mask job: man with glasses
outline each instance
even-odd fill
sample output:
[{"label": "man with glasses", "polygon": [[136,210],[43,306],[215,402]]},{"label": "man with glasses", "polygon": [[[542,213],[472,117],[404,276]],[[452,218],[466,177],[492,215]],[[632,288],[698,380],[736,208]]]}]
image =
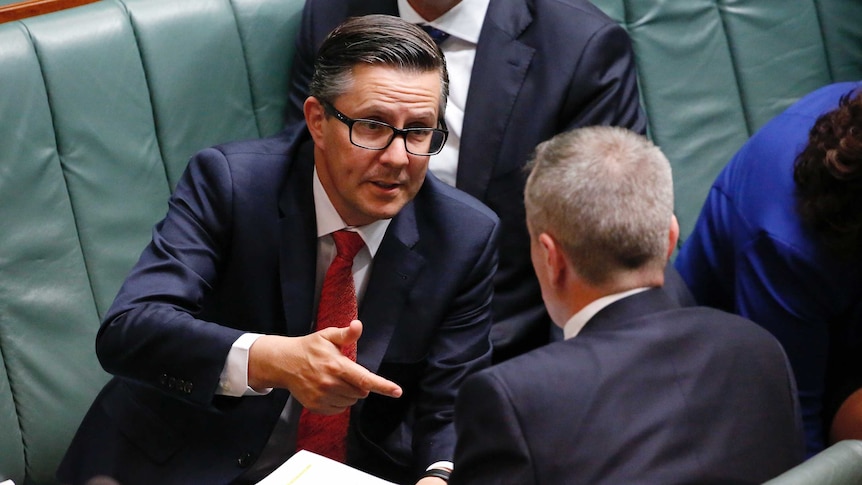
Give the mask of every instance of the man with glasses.
[{"label": "man with glasses", "polygon": [[497,217],[480,203],[426,173],[429,156],[440,151],[448,138],[443,116],[448,86],[445,62],[437,46],[420,28],[391,16],[368,16],[346,21],[322,45],[304,111],[310,139],[289,135],[217,146],[194,156],[169,203],[169,210],[105,317],[97,339],[97,353],[106,370],[114,374],[83,422],[57,475],[62,483],[77,484],[97,475],[111,476],[124,484],[255,483],[299,449],[309,449],[399,483],[443,484],[448,476],[454,447],[453,410],[456,391],[465,377],[490,364],[489,332],[498,227]]},{"label": "man with glasses", "polygon": [[[447,61],[451,84],[445,117],[451,134],[445,148],[430,160],[430,170],[442,180],[476,197],[495,211],[501,221],[500,263],[495,279],[492,338],[494,361],[502,361],[545,344],[559,333],[547,315],[529,257],[529,241],[523,207],[524,167],[534,146],[556,134],[583,126],[615,124],[646,134],[647,118],[640,106],[634,55],[627,32],[588,0],[306,0],[291,71],[287,124],[291,127],[303,125],[302,105],[307,97],[315,53],[326,35],[345,18],[373,13],[395,15],[433,31]],[[683,284],[676,284],[675,291],[685,293]],[[671,267],[669,277],[680,282]]]}]

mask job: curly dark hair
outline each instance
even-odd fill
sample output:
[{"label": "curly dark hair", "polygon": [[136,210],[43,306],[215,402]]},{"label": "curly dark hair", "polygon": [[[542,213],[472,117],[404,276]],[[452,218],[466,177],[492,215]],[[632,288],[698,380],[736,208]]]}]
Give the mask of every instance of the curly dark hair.
[{"label": "curly dark hair", "polygon": [[802,220],[817,232],[828,246],[840,256],[854,258],[862,258],[862,90],[843,95],[836,109],[820,116],[810,130],[808,144],[795,160],[794,175],[799,214]]}]

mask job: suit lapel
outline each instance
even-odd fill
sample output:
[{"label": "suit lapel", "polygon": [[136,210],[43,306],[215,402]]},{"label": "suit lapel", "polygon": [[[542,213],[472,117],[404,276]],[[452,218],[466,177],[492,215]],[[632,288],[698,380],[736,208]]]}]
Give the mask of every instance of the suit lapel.
[{"label": "suit lapel", "polygon": [[535,50],[517,39],[533,20],[523,0],[491,0],[479,39],[466,102],[456,186],[478,198],[483,199],[503,142],[503,137],[510,122],[514,104],[522,86]]},{"label": "suit lapel", "polygon": [[419,240],[413,202],[403,208],[392,221],[374,259],[372,270],[364,298],[359,309],[359,317],[363,324],[363,334],[358,344],[358,362],[371,371],[376,372],[385,353],[397,324],[404,322],[403,314],[408,300],[408,295],[418,274],[425,263],[425,258],[412,249]]},{"label": "suit lapel", "polygon": [[286,333],[290,336],[306,335],[312,329],[317,248],[316,227],[312,185],[313,163],[312,144],[310,140],[299,146],[294,157],[279,200],[280,230],[280,255],[279,259],[283,307],[287,324]]}]

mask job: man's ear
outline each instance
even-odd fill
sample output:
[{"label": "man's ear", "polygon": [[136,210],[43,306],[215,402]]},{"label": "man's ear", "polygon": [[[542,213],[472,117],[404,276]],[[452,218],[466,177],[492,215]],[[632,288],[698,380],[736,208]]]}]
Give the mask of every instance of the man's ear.
[{"label": "man's ear", "polygon": [[676,247],[677,242],[679,238],[680,230],[679,226],[678,221],[675,215],[672,215],[670,227],[669,232],[669,239],[668,244],[667,255],[668,261]]},{"label": "man's ear", "polygon": [[560,244],[554,237],[547,233],[541,233],[538,237],[538,241],[541,251],[541,255],[545,260],[546,281],[556,288],[562,288],[568,275],[567,274],[568,269],[566,257]]},{"label": "man's ear", "polygon": [[316,97],[310,96],[305,101],[303,107],[304,115],[306,123],[315,145],[320,146],[323,141],[323,131],[322,126],[326,116],[325,110],[321,102]]}]

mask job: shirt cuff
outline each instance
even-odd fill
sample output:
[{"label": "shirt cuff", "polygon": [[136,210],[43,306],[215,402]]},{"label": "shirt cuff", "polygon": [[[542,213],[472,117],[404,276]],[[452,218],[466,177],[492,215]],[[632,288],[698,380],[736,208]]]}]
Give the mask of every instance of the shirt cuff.
[{"label": "shirt cuff", "polygon": [[233,344],[229,352],[222,372],[220,376],[219,387],[215,394],[236,397],[265,395],[271,392],[272,388],[268,388],[259,392],[253,389],[248,386],[248,360],[249,350],[252,345],[263,334],[249,333],[245,333],[238,338]]},{"label": "shirt cuff", "polygon": [[449,461],[439,461],[434,463],[433,463],[426,468],[426,472],[433,469],[439,469],[446,470],[450,472],[453,470],[453,462]]}]

